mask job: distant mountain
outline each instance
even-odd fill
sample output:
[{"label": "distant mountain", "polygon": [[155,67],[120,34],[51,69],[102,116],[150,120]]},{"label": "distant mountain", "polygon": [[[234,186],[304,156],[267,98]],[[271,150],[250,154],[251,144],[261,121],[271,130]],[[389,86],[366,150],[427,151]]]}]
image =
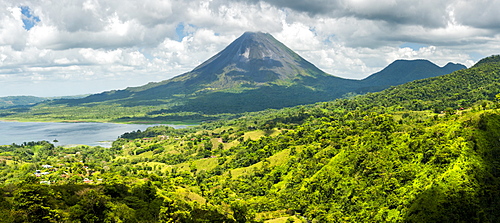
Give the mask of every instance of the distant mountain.
[{"label": "distant mountain", "polygon": [[470,107],[476,105],[482,101],[481,106],[486,107],[491,106],[490,101],[495,100],[495,96],[500,93],[500,60],[500,56],[491,56],[481,60],[469,69],[463,69],[446,75],[414,81],[386,89],[380,92],[369,94],[359,98],[355,106],[364,110],[372,108],[364,106],[370,104],[378,106],[396,106],[411,110],[431,110],[437,113],[447,110],[453,110]]},{"label": "distant mountain", "polygon": [[32,105],[46,100],[46,98],[37,97],[33,96],[8,96],[6,97],[0,97],[0,108],[12,107],[17,106],[21,106]]},{"label": "distant mountain", "polygon": [[258,32],[246,32],[223,50],[191,71],[168,80],[156,83],[151,83],[140,87],[128,88],[124,90],[106,92],[90,96],[85,99],[61,101],[57,103],[69,103],[74,105],[84,103],[98,103],[105,102],[116,103],[126,106],[172,104],[171,108],[159,112],[168,112],[191,111],[207,113],[233,113],[262,110],[269,108],[278,108],[322,101],[332,100],[359,87],[358,81],[340,78],[327,74],[301,57],[269,34]]},{"label": "distant mountain", "polygon": [[[271,108],[275,109],[332,100],[342,97],[348,93],[363,93],[382,90],[388,87],[414,80],[445,74],[465,67],[461,65],[450,64],[442,68],[425,60],[407,61],[396,61],[380,72],[362,80],[346,79],[327,74],[303,58],[267,33],[257,32],[246,32],[220,52],[191,71],[164,81],[151,83],[138,87],[132,87],[121,90],[109,91],[79,99],[71,99],[53,100],[45,102],[35,110],[27,113],[35,115],[39,118],[43,116],[74,119],[80,117],[105,117],[108,121],[110,117],[124,118],[117,121],[133,119],[158,120],[173,120],[169,115],[174,113],[186,115],[198,120],[200,115],[252,112]],[[69,112],[70,116],[62,116],[54,114]],[[178,119],[185,119],[184,115]]]},{"label": "distant mountain", "polygon": [[371,92],[383,90],[391,86],[394,86],[406,83],[411,81],[433,77],[451,73],[457,70],[466,69],[465,65],[459,64],[449,63],[443,67],[440,67],[433,63],[427,60],[396,60],[381,71],[371,75],[361,81],[366,87],[359,89],[362,91]]},{"label": "distant mountain", "polygon": [[50,100],[67,99],[78,99],[83,98],[89,96],[88,94],[84,95],[65,96],[47,97],[25,96],[12,96],[0,97],[0,108],[16,107],[21,106],[29,106],[46,101]]}]

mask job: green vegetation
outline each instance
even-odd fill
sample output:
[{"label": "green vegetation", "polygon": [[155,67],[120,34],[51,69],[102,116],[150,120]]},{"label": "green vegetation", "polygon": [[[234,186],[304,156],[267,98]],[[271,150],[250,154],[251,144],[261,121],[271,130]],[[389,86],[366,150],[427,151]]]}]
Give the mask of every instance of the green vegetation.
[{"label": "green vegetation", "polygon": [[152,127],[146,130],[123,134],[110,148],[81,146],[71,148],[55,147],[47,142],[36,142],[0,147],[0,216],[11,222],[386,222],[500,222],[500,161],[500,92],[498,84],[500,63],[491,61],[467,70],[458,71],[448,75],[409,83],[377,93],[310,105],[248,113],[237,118],[207,122],[195,127],[177,130],[166,126]]},{"label": "green vegetation", "polygon": [[31,96],[10,96],[6,97],[0,97],[0,108],[12,107],[17,106],[21,106],[32,105],[43,101],[47,99],[38,97]]},{"label": "green vegetation", "polygon": [[218,114],[210,115],[193,112],[186,112],[168,113],[158,112],[157,109],[165,107],[160,105],[155,107],[151,106],[136,106],[132,107],[122,106],[115,104],[90,104],[83,106],[69,106],[47,107],[42,104],[29,108],[24,107],[0,110],[0,120],[32,121],[43,122],[49,121],[68,122],[103,122],[126,123],[171,123],[169,124],[179,123],[183,124],[190,123],[198,123],[202,121],[221,119],[225,119],[236,116],[233,114]]},{"label": "green vegetation", "polygon": [[38,103],[49,100],[64,99],[75,99],[82,98],[87,96],[89,95],[75,95],[77,96],[73,96],[51,97],[46,97],[24,96],[14,96],[0,97],[0,108],[18,107],[22,107],[31,106]]}]

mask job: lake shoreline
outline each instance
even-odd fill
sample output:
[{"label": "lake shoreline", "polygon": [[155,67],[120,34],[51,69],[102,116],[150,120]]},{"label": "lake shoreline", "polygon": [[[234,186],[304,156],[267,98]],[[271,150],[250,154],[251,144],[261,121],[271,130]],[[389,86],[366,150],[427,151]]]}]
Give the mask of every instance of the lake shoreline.
[{"label": "lake shoreline", "polygon": [[156,125],[188,125],[193,126],[202,124],[200,123],[202,122],[190,121],[170,121],[166,122],[146,121],[130,121],[118,122],[103,120],[70,120],[48,119],[4,119],[0,118],[0,122],[26,122],[49,123],[98,123],[121,124],[133,124]]},{"label": "lake shoreline", "polygon": [[37,122],[29,121],[21,122],[12,120],[8,121],[0,120],[0,145],[21,144],[27,142],[47,141],[52,143],[57,146],[74,145],[100,146],[109,148],[113,142],[126,132],[143,131],[150,127],[161,125],[165,125],[175,128],[188,128],[195,125],[184,124],[180,125],[176,124],[134,124],[112,123],[90,122]]}]

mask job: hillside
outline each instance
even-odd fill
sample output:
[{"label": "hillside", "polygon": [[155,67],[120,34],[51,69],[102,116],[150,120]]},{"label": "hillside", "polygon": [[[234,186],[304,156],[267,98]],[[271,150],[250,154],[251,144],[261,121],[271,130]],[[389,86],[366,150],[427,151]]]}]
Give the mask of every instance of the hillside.
[{"label": "hillside", "polygon": [[482,101],[492,100],[499,92],[500,86],[500,76],[499,69],[500,61],[494,61],[486,63],[480,61],[479,63],[471,68],[457,71],[447,75],[410,82],[406,84],[392,87],[381,92],[369,94],[351,101],[353,107],[357,106],[361,108],[370,109],[365,105],[375,104],[382,106],[397,106],[401,109],[416,110],[431,110],[437,113],[445,110],[465,108]]},{"label": "hillside", "polygon": [[[498,158],[500,151],[500,85],[500,62],[490,60],[465,70],[457,71],[447,75],[412,82],[375,93],[344,99],[296,107],[250,113],[237,119],[205,123],[198,127],[178,130],[163,125],[122,135],[110,149],[95,147],[55,148],[46,142],[31,143],[1,147],[0,181],[2,185],[0,200],[0,216],[5,220],[32,221],[38,219],[50,219],[54,221],[78,221],[145,222],[451,222],[498,222],[500,218],[500,165]],[[36,169],[48,168],[47,173],[35,178]]]},{"label": "hillside", "polygon": [[380,90],[413,80],[445,74],[464,67],[450,64],[441,68],[425,60],[405,61],[396,61],[380,72],[362,81],[341,78],[325,73],[277,40],[269,34],[258,32],[246,32],[220,52],[189,72],[165,81],[92,95],[81,99],[61,100],[52,100],[29,109],[20,109],[0,112],[0,116],[6,119],[41,120],[65,120],[127,122],[206,121],[241,113],[288,107],[332,100],[340,98],[349,93],[363,93]]},{"label": "hillside", "polygon": [[38,103],[50,100],[67,99],[77,99],[85,97],[89,95],[75,95],[73,96],[69,96],[47,97],[25,96],[14,96],[0,97],[0,109],[2,108],[17,107],[27,107],[32,106]]},{"label": "hillside", "polygon": [[32,105],[46,100],[47,99],[33,96],[8,96],[6,97],[0,97],[0,108],[12,107],[17,106],[21,106]]},{"label": "hillside", "polygon": [[451,73],[457,70],[467,69],[464,65],[449,63],[442,67],[440,67],[426,60],[396,60],[381,71],[371,75],[361,81],[366,87],[361,89],[361,91],[370,92],[380,91],[389,87],[406,83],[411,81],[433,77]]}]

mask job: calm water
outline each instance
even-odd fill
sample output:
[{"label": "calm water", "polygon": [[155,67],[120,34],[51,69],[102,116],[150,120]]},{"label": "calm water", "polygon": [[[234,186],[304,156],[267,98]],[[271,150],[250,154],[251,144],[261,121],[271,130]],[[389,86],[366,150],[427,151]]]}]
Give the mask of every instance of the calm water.
[{"label": "calm water", "polygon": [[[13,143],[20,144],[24,142],[38,141],[45,140],[53,143],[54,139],[58,141],[55,145],[69,145],[80,144],[92,146],[97,146],[110,147],[112,142],[124,133],[138,130],[142,131],[153,125],[127,124],[97,123],[54,123],[46,122],[42,123],[38,122],[4,122],[0,121],[0,145],[9,145]],[[188,125],[168,125],[177,128],[184,128]]]}]

